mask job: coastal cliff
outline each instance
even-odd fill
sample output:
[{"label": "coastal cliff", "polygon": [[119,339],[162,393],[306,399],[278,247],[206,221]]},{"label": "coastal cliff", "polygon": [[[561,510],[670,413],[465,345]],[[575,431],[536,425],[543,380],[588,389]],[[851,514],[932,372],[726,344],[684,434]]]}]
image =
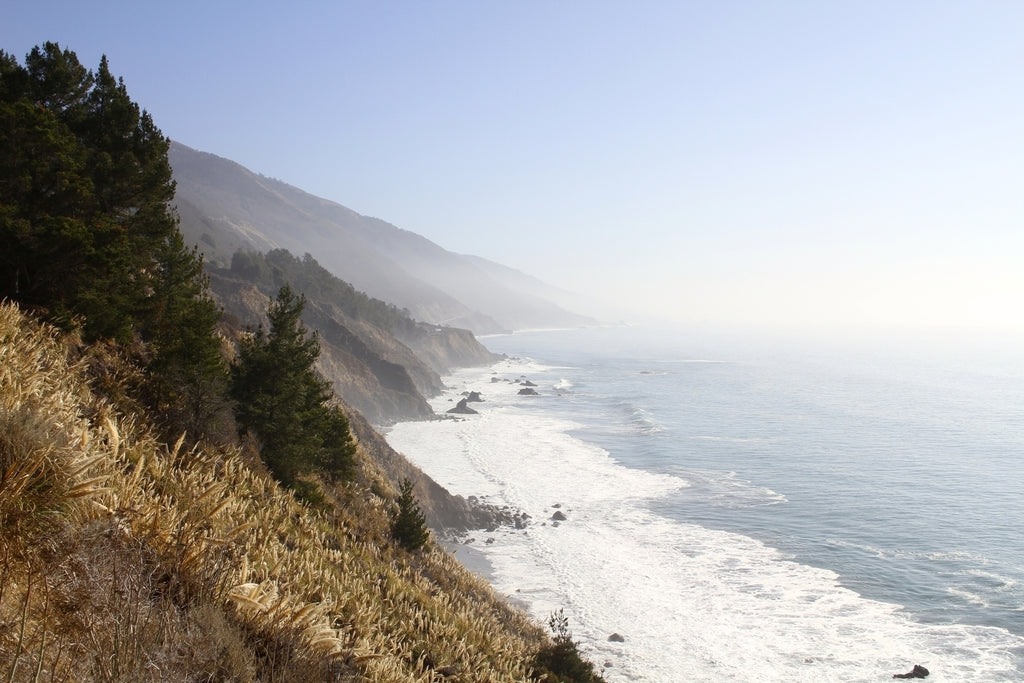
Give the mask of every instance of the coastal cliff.
[{"label": "coastal cliff", "polygon": [[[0,488],[0,610],[9,626],[0,638],[0,665],[11,680],[152,680],[157,670],[161,680],[530,680],[535,656],[550,644],[544,632],[436,545],[410,554],[391,539],[389,521],[395,493],[363,444],[358,448],[355,480],[338,486],[324,484],[325,500],[313,510],[269,477],[257,458],[238,448],[163,443],[136,414],[123,414],[92,390],[87,368],[100,368],[109,381],[121,372],[117,356],[102,348],[85,347],[28,318],[11,303],[0,304],[0,348],[4,369],[0,390],[1,456],[5,474]],[[360,443],[369,426],[356,420]]]},{"label": "coastal cliff", "polygon": [[208,268],[211,292],[236,327],[256,327],[265,322],[266,305],[285,281],[302,294],[306,302],[302,321],[318,335],[321,347],[319,371],[331,382],[337,396],[376,425],[385,425],[395,421],[425,419],[434,415],[425,398],[437,395],[443,387],[441,376],[452,368],[487,364],[497,359],[469,331],[417,322],[394,307],[365,295],[326,271],[309,254],[300,260],[282,249],[266,253],[237,253],[230,268]]}]

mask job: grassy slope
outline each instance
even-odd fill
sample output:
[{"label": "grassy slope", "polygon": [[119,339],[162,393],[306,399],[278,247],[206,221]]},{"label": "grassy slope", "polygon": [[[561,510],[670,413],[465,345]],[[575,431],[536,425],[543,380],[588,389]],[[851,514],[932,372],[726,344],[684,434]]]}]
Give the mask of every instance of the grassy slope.
[{"label": "grassy slope", "polygon": [[5,680],[108,681],[161,680],[239,680],[508,681],[528,679],[528,660],[546,639],[543,632],[440,549],[412,555],[396,548],[387,537],[388,502],[374,493],[389,495],[385,479],[363,453],[358,482],[329,493],[334,505],[316,513],[300,505],[236,451],[185,450],[156,442],[144,426],[116,413],[88,389],[82,364],[69,364],[66,341],[7,304],[0,304],[0,674]]}]

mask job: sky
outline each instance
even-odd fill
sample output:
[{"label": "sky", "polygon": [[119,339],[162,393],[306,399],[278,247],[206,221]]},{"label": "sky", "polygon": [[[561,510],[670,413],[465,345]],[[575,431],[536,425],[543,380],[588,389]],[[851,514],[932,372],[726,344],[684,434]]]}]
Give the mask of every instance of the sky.
[{"label": "sky", "polygon": [[657,315],[674,322],[850,329],[962,329],[990,336],[1024,332],[1024,2],[1007,1],[709,2],[668,1],[362,2],[68,2],[11,0],[0,7],[0,49],[21,58],[35,45],[55,40],[94,69],[102,55],[167,136],[417,233],[454,252],[480,255],[605,303],[623,318]]}]

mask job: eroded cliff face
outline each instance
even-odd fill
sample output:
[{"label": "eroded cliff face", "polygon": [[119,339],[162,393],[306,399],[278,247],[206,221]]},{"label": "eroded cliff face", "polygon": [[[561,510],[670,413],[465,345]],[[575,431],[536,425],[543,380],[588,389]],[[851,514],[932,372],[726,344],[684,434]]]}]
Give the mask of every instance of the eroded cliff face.
[{"label": "eroded cliff face", "polygon": [[[398,421],[437,418],[424,397],[438,394],[443,387],[441,375],[454,368],[489,364],[501,358],[486,349],[469,331],[423,324],[406,329],[401,340],[369,322],[352,318],[328,302],[307,298],[302,323],[318,333],[321,350],[317,370],[330,381],[358,441],[395,487],[406,477],[415,482],[414,490],[430,526],[435,529],[457,531],[492,528],[500,525],[517,523],[512,512],[454,496],[389,446],[378,429]],[[273,294],[221,270],[210,273],[210,290],[236,331],[246,326],[267,325],[266,312]]]},{"label": "eroded cliff face", "polygon": [[[315,302],[307,301],[303,316],[304,324],[319,335],[321,349],[318,370],[332,384],[335,394],[360,412],[374,424],[386,424],[398,421],[430,418],[433,412],[419,388],[436,393],[441,387],[440,377],[405,348],[404,354],[397,347],[402,345],[396,340],[388,344],[383,333],[371,335],[348,328],[344,321],[333,317]],[[210,283],[212,295],[228,316],[234,317],[241,326],[255,326],[266,323],[266,311],[271,298],[252,284],[212,273]],[[405,365],[395,360],[401,360],[415,368],[416,382]]]},{"label": "eroded cliff face", "polygon": [[493,364],[502,357],[491,352],[482,345],[469,330],[429,325],[422,325],[418,335],[403,335],[401,340],[424,362],[441,375],[448,374],[453,368],[483,366]]}]

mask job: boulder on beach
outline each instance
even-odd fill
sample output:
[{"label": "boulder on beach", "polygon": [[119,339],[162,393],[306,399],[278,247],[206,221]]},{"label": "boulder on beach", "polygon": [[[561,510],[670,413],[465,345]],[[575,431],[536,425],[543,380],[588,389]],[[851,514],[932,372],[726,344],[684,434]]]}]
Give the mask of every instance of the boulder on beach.
[{"label": "boulder on beach", "polygon": [[459,401],[455,407],[448,410],[447,413],[460,414],[478,414],[476,411],[468,407],[467,403],[467,399],[464,398]]},{"label": "boulder on beach", "polygon": [[537,391],[532,388],[527,387],[519,390],[518,395],[539,395]]}]

